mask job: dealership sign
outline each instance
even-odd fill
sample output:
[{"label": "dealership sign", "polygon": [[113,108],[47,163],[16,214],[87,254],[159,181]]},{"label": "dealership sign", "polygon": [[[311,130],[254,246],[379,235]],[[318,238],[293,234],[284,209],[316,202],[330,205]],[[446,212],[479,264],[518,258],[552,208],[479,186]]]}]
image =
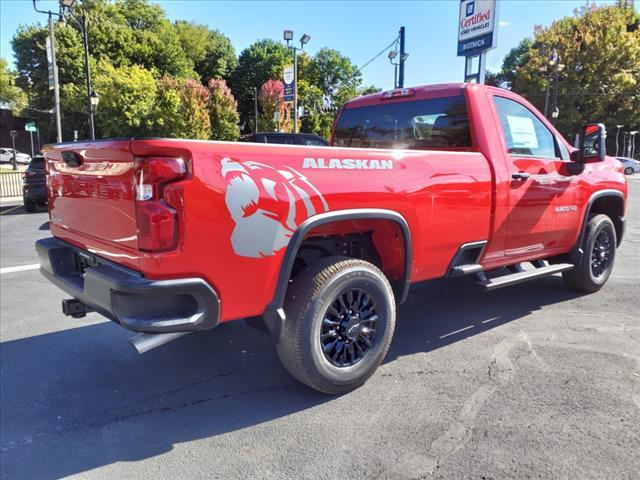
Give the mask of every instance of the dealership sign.
[{"label": "dealership sign", "polygon": [[475,56],[496,46],[497,20],[497,0],[461,0],[460,5],[460,12],[458,30],[458,56]]},{"label": "dealership sign", "polygon": [[283,77],[284,81],[284,102],[294,102],[294,92],[296,87],[295,83],[295,79],[294,68],[291,64],[284,67]]}]

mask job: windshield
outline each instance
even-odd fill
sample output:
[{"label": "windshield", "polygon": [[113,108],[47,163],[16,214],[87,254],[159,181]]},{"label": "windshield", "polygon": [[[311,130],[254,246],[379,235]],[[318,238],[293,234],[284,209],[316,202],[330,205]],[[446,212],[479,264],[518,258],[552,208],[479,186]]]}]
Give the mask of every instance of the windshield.
[{"label": "windshield", "polygon": [[335,130],[333,145],[341,147],[382,148],[431,149],[472,146],[465,98],[460,95],[451,97],[395,103],[383,103],[377,105],[343,110]]}]

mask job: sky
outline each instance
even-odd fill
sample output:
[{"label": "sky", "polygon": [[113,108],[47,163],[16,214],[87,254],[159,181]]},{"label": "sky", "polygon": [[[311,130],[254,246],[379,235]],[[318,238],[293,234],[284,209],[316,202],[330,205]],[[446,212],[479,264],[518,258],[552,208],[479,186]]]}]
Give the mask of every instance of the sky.
[{"label": "sky", "polygon": [[[396,38],[400,26],[405,26],[407,59],[405,73],[405,86],[463,81],[464,59],[456,56],[459,0],[377,1],[314,1],[308,0],[266,1],[161,0],[156,2],[164,8],[171,20],[185,20],[197,22],[219,30],[229,37],[237,53],[258,39],[269,38],[281,41],[283,29],[293,29],[296,41],[305,32],[312,38],[305,48],[311,54],[323,47],[334,48],[350,58],[356,66],[362,67]],[[535,25],[549,26],[553,20],[572,14],[575,9],[585,4],[585,0],[499,0],[499,17],[498,46],[487,54],[487,66],[489,70],[498,70],[506,53],[524,38],[532,36]],[[0,55],[13,63],[13,54],[9,43],[19,24],[46,23],[46,16],[35,12],[31,0],[0,0]],[[387,57],[387,51],[362,70],[364,84],[387,89],[393,88],[394,70]],[[43,10],[56,9],[57,1],[38,0],[38,7]],[[614,0],[600,0],[596,3],[614,3]]]}]

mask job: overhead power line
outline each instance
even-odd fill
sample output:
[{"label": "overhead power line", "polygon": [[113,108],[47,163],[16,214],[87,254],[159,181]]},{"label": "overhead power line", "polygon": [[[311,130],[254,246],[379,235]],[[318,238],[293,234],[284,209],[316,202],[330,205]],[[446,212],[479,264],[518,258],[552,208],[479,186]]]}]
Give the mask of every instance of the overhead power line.
[{"label": "overhead power line", "polygon": [[368,61],[361,67],[358,69],[360,70],[364,69],[366,67],[383,54],[390,48],[398,43],[398,37],[396,37],[390,44],[383,49],[376,55]]}]

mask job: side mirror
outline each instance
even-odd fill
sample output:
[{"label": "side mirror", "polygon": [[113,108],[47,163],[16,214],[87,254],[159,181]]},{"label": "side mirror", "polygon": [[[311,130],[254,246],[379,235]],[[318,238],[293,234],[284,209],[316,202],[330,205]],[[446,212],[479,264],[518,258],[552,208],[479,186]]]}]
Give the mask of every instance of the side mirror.
[{"label": "side mirror", "polygon": [[579,142],[579,150],[574,153],[575,160],[581,162],[600,161],[604,161],[606,154],[606,129],[603,123],[597,124],[588,124],[583,126],[580,133]]}]

